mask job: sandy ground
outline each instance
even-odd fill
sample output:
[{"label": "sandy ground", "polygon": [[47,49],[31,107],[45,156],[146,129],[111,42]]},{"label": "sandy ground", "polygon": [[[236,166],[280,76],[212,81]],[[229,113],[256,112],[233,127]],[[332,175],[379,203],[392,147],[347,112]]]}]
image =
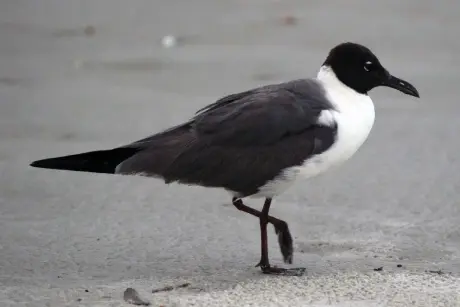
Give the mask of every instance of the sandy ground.
[{"label": "sandy ground", "polygon": [[[133,287],[155,306],[460,306],[460,159],[459,122],[460,1],[385,1],[201,0],[126,1],[116,0],[3,0],[0,5],[0,306],[128,306],[121,298],[126,287]],[[295,265],[308,267],[307,276],[296,278],[264,277],[254,266],[259,259],[259,221],[232,208],[226,193],[194,187],[168,186],[157,180],[41,170],[28,167],[30,161],[46,157],[117,146],[143,137],[188,118],[195,110],[223,95],[262,84],[315,75],[328,50],[336,44],[350,39],[370,46],[393,74],[409,80],[420,89],[421,101],[388,89],[374,89],[372,96],[378,108],[376,125],[368,142],[349,164],[314,180],[298,184],[274,203],[273,214],[287,220],[295,237]],[[161,48],[161,36],[172,33],[181,39],[177,48]],[[273,264],[282,263],[274,234],[270,231],[270,254]],[[152,294],[152,289],[187,282],[191,286],[177,290]],[[294,25],[283,25],[282,18],[293,14],[298,20]],[[250,204],[260,208],[261,204],[251,200]]]}]

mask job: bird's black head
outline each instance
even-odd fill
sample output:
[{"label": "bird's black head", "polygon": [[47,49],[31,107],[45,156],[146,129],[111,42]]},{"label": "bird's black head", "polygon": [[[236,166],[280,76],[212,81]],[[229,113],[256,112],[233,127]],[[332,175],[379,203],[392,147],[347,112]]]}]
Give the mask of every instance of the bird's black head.
[{"label": "bird's black head", "polygon": [[375,87],[382,86],[390,87],[412,96],[419,97],[419,94],[415,87],[408,82],[391,75],[381,64],[377,57],[366,47],[358,44],[347,42],[336,46],[330,52],[323,65],[329,66],[334,72],[338,79],[344,84],[362,94],[366,94]]}]

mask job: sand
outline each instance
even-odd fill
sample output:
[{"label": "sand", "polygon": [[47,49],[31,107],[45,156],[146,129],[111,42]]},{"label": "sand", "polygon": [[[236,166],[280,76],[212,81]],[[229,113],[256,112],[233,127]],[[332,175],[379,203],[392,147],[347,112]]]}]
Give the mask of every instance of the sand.
[{"label": "sand", "polygon": [[[460,175],[459,108],[460,1],[318,1],[270,0],[120,1],[7,0],[0,3],[0,239],[0,306],[131,306],[123,300],[123,292],[130,286],[155,306],[460,306]],[[259,221],[232,208],[227,193],[195,187],[167,186],[155,179],[87,174],[34,169],[28,166],[31,161],[52,156],[118,146],[144,137],[191,117],[195,110],[226,94],[264,84],[315,75],[329,48],[342,41],[356,41],[371,47],[391,72],[415,84],[423,98],[418,100],[383,87],[371,92],[377,107],[377,122],[369,140],[354,158],[341,168],[310,181],[301,182],[273,202],[272,214],[288,221],[295,240],[294,266],[307,266],[305,277],[276,277],[262,275],[254,265],[259,261]],[[282,264],[274,233],[270,230],[270,256],[273,264]],[[177,36],[177,45],[166,49],[160,43],[165,35]],[[187,283],[191,286],[165,292],[151,293],[153,289]],[[251,200],[249,204],[260,209],[260,201]]]}]

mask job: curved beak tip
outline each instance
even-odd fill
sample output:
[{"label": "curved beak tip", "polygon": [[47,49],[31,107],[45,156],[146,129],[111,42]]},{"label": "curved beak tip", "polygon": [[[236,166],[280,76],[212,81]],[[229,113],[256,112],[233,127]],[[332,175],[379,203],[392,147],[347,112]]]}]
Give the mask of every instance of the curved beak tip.
[{"label": "curved beak tip", "polygon": [[406,81],[391,75],[383,82],[383,86],[385,86],[393,88],[401,92],[414,97],[420,98],[420,95],[417,89],[410,83]]}]

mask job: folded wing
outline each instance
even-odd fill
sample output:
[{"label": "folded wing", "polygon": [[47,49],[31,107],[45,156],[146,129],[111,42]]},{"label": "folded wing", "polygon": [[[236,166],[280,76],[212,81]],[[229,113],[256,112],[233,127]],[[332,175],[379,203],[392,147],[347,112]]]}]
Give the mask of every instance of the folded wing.
[{"label": "folded wing", "polygon": [[311,80],[300,80],[293,82],[262,87],[258,89],[228,96],[199,111],[191,121],[158,134],[125,146],[142,149],[118,166],[116,172],[122,174],[140,174],[161,177],[167,182],[177,182],[214,187],[222,187],[246,195],[256,192],[257,187],[279,175],[282,169],[302,164],[308,157],[325,150],[334,142],[336,127],[319,125],[316,120],[321,111],[328,106],[324,104],[321,88]]}]

